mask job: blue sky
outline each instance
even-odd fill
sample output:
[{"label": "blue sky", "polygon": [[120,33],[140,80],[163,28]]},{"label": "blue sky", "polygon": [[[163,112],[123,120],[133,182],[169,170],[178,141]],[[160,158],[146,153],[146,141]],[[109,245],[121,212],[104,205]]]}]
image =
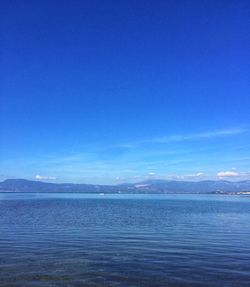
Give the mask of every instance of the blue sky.
[{"label": "blue sky", "polygon": [[22,178],[64,182],[112,183],[131,182],[152,178],[197,180],[208,179],[250,179],[250,99],[249,72],[250,47],[248,34],[250,9],[250,1],[170,1],[86,1],[11,1],[1,2],[1,68],[0,72],[1,88],[1,101],[0,114],[1,126],[0,181],[9,178]]}]

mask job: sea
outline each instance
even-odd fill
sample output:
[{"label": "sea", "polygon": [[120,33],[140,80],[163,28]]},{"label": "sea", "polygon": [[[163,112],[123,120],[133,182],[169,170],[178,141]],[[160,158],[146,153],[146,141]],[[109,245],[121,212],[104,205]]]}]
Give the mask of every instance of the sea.
[{"label": "sea", "polygon": [[217,287],[250,287],[250,196],[226,195],[138,194],[104,194],[52,193],[0,193],[0,287],[57,286],[80,286],[99,287],[103,286],[180,287],[194,287],[198,286]]}]

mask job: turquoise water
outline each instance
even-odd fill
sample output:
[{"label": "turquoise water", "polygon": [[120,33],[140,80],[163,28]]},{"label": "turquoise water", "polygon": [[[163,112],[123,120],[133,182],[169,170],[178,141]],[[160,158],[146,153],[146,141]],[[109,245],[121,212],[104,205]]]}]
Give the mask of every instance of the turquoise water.
[{"label": "turquoise water", "polygon": [[235,287],[250,286],[250,197],[210,195],[143,195],[55,194],[22,194],[0,193],[0,286],[165,286],[175,287],[198,286],[230,286]]}]

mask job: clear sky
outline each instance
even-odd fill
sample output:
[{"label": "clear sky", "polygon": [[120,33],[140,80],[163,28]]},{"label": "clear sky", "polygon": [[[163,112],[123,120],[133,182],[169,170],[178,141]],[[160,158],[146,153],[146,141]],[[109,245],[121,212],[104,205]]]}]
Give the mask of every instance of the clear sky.
[{"label": "clear sky", "polygon": [[63,182],[114,183],[139,181],[148,178],[156,178],[197,180],[215,178],[240,180],[250,178],[250,87],[249,83],[250,51],[249,33],[250,29],[250,1],[232,0],[164,0],[152,1],[146,0],[126,1],[116,0],[26,1],[1,1],[0,16],[1,29],[0,62],[1,97],[0,120],[1,151],[0,156],[0,181],[9,178],[23,178]]}]

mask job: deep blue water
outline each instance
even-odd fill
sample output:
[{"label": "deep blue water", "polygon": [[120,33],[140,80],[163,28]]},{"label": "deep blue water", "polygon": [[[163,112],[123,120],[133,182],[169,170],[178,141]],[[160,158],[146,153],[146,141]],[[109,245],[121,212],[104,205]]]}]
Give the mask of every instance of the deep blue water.
[{"label": "deep blue water", "polygon": [[215,286],[250,287],[250,197],[209,195],[107,195],[69,194],[18,194],[0,193],[0,286],[121,286],[168,286],[172,287],[203,286]]}]

